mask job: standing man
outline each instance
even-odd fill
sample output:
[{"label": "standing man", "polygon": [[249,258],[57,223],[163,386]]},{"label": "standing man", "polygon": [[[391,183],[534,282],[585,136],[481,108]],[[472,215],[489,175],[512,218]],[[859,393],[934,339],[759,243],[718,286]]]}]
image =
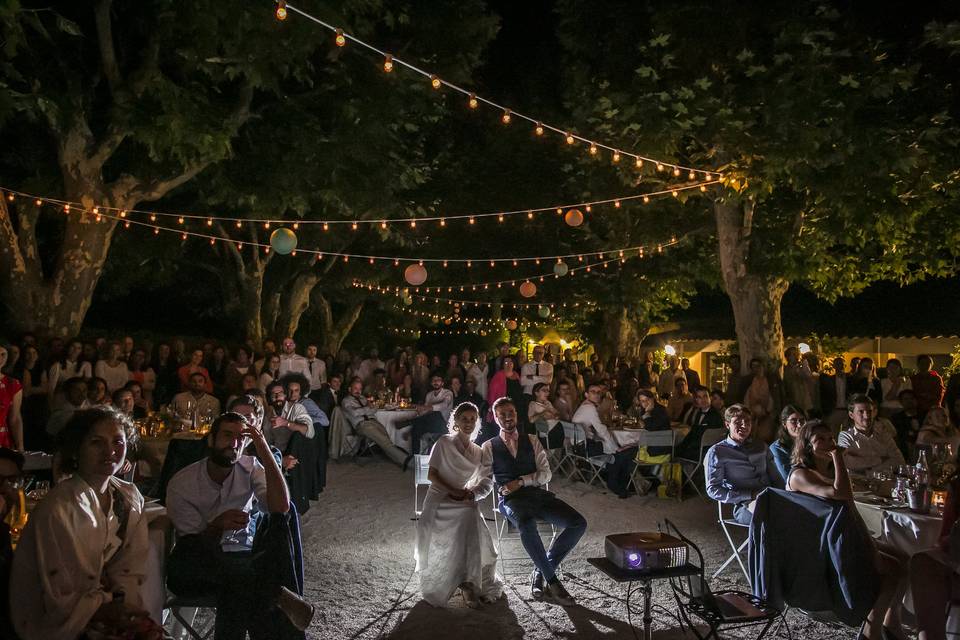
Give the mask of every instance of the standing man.
[{"label": "standing man", "polygon": [[688,358],[681,358],[681,368],[685,375],[687,382],[687,389],[692,391],[701,386],[701,380],[698,372],[690,367],[690,362]]},{"label": "standing man", "polygon": [[679,362],[677,356],[670,356],[668,360],[668,367],[664,370],[660,372],[658,381],[657,392],[661,399],[667,399],[675,391],[677,378],[686,380],[686,376],[683,370],[679,366]]},{"label": "standing man", "polygon": [[290,373],[297,373],[304,374],[307,370],[307,363],[306,358],[296,353],[296,344],[291,337],[286,337],[282,342],[282,350],[280,357],[279,377],[281,378]]},{"label": "standing man", "polygon": [[945,387],[941,376],[932,369],[932,358],[928,355],[920,355],[917,359],[917,372],[912,378],[912,387],[917,400],[917,408],[923,417],[929,409],[941,405],[945,391]]},{"label": "standing man", "polygon": [[[498,510],[519,530],[524,549],[536,567],[532,577],[531,594],[533,598],[571,607],[575,602],[556,576],[556,569],[580,540],[587,528],[586,520],[573,508],[542,487],[550,481],[552,475],[547,455],[536,435],[522,435],[517,431],[517,408],[508,396],[495,401],[493,409],[496,422],[500,429],[499,435],[483,443],[479,471],[480,483],[476,490],[476,501],[483,500],[493,490],[498,491]],[[545,521],[562,529],[549,550],[545,549],[537,527],[537,521]]]},{"label": "standing man", "polygon": [[[327,380],[326,365],[324,361],[318,357],[318,348],[316,344],[308,344],[306,351],[306,368],[303,373],[307,378],[311,390],[319,390]],[[283,368],[281,362],[281,369]]]},{"label": "standing man", "polygon": [[837,433],[847,417],[847,408],[846,404],[847,392],[847,377],[845,371],[845,363],[842,357],[838,357],[833,360],[833,375],[821,374],[819,381],[820,391],[820,408],[825,422]]},{"label": "standing man", "polygon": [[[175,593],[187,598],[215,594],[217,601],[216,640],[242,640],[248,631],[252,639],[304,639],[315,608],[302,598],[302,553],[297,515],[291,508],[286,482],[261,430],[247,424],[241,415],[227,412],[215,420],[207,437],[207,457],[180,470],[169,482],[166,500],[167,512],[179,537],[168,562],[168,586]],[[241,455],[247,440],[254,445],[256,456]]]},{"label": "standing man", "polygon": [[532,361],[525,363],[521,369],[520,383],[525,396],[532,398],[533,396],[532,390],[535,385],[542,382],[551,385],[553,378],[553,365],[543,360],[545,351],[543,345],[537,345],[533,348],[532,355]]}]

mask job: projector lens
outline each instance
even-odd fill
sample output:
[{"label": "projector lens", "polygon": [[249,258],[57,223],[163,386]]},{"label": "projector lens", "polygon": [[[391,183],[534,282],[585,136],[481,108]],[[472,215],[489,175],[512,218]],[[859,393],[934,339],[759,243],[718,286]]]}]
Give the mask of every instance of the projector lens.
[{"label": "projector lens", "polygon": [[631,567],[638,567],[641,563],[641,558],[639,554],[634,552],[629,554],[627,558],[628,562]]}]

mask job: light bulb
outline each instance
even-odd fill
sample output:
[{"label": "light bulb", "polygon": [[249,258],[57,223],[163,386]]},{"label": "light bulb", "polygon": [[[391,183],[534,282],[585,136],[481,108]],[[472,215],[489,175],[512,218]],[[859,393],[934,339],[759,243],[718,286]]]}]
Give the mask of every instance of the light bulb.
[{"label": "light bulb", "polygon": [[706,190],[706,186],[701,184],[700,189],[701,192],[705,192]]},{"label": "light bulb", "polygon": [[620,155],[619,151],[614,150],[612,157],[612,162],[617,163],[620,161]]},{"label": "light bulb", "polygon": [[470,217],[469,220],[469,224],[473,225],[474,223],[475,225],[475,219],[474,217]]},{"label": "light bulb", "polygon": [[617,199],[614,203],[614,207],[616,208],[620,208],[621,206],[621,202],[618,200]]},{"label": "light bulb", "polygon": [[12,202],[15,200],[15,196],[13,193],[9,193],[7,197],[8,201]]},{"label": "light bulb", "polygon": [[528,219],[532,219],[534,218],[534,214],[533,211],[529,211],[527,215]]},{"label": "light bulb", "polygon": [[383,68],[384,72],[388,73],[392,72],[394,67],[393,58],[391,54],[386,54],[385,59],[383,64]]},{"label": "light bulb", "polygon": [[542,136],[544,132],[544,128],[541,123],[537,122],[536,124],[535,131],[536,135],[541,136]]},{"label": "light bulb", "polygon": [[127,214],[125,210],[121,210],[119,214],[120,218],[126,218],[126,217]]},{"label": "light bulb", "polygon": [[36,205],[38,207],[42,205],[42,201],[40,199],[36,199],[38,200],[35,200],[35,207]]},{"label": "light bulb", "polygon": [[504,216],[503,214],[499,214],[498,217],[498,221],[502,223],[504,220]]},{"label": "light bulb", "polygon": [[[70,206],[69,204],[65,204],[63,208],[65,213],[69,213],[70,211]],[[96,208],[95,210],[95,214],[97,212]]]},{"label": "light bulb", "polygon": [[641,158],[637,157],[635,161],[635,164],[637,168],[642,168],[643,164],[643,160]]},{"label": "light bulb", "polygon": [[596,145],[592,143],[591,144],[589,151],[591,155],[595,155],[598,153],[598,149]]},{"label": "light bulb", "polygon": [[469,94],[468,105],[471,109],[477,109],[479,105],[478,101],[474,93]]},{"label": "light bulb", "polygon": [[566,140],[567,144],[572,145],[574,144],[575,140],[574,136],[570,133],[569,132],[565,134],[566,136]]},{"label": "light bulb", "polygon": [[213,222],[212,218],[208,218],[207,222],[207,226],[212,228]]},{"label": "light bulb", "polygon": [[692,181],[696,178],[694,171],[691,170],[688,174],[688,179]]},{"label": "light bulb", "polygon": [[382,229],[386,229],[387,227],[387,223],[386,221],[382,221],[381,223],[381,227]]},{"label": "light bulb", "polygon": [[157,218],[156,214],[151,214],[150,216],[150,220],[153,222],[155,222]]},{"label": "light bulb", "polygon": [[352,222],[351,226],[354,231],[358,229],[358,225],[356,221]]},{"label": "light bulb", "polygon": [[241,228],[242,226],[242,222],[239,220],[236,221],[236,226],[237,228]]},{"label": "light bulb", "polygon": [[276,18],[281,21],[285,20],[287,17],[286,1],[282,0],[278,0],[277,5],[275,12]]},{"label": "light bulb", "polygon": [[677,178],[680,174],[680,170],[678,167],[674,167],[673,171],[673,175]]},{"label": "light bulb", "polygon": [[656,166],[657,171],[660,172],[664,170],[664,165],[658,162]]},{"label": "light bulb", "polygon": [[335,36],[335,44],[339,47],[345,46],[346,42],[346,38],[343,33],[342,29],[338,28],[335,31],[336,35]]},{"label": "light bulb", "polygon": [[510,123],[512,118],[510,109],[505,109],[501,117],[501,121],[505,124],[509,124]]},{"label": "light bulb", "polygon": [[440,89],[442,85],[441,81],[438,76],[434,75],[431,75],[431,86],[435,89]]},{"label": "light bulb", "polygon": [[644,196],[643,198],[643,202],[646,204],[650,202],[650,200],[649,196]]},{"label": "light bulb", "polygon": [[184,224],[184,219],[183,217],[179,217],[178,219],[178,223],[180,224]]},{"label": "light bulb", "polygon": [[440,221],[440,225],[441,227],[445,227],[446,226],[446,222],[445,219],[441,218]]}]

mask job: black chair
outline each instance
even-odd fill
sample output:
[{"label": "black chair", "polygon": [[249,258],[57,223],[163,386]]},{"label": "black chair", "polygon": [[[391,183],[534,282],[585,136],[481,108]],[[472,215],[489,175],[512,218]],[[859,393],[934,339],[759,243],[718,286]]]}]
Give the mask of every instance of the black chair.
[{"label": "black chair", "polygon": [[[698,640],[721,639],[720,631],[753,627],[760,628],[755,640],[763,638],[778,619],[787,630],[788,637],[792,638],[783,613],[760,598],[746,592],[733,590],[712,592],[704,576],[704,561],[702,552],[696,544],[682,534],[672,522],[665,520],[666,532],[682,540],[697,558],[691,558],[687,561],[698,568],[698,573],[691,576],[670,578],[671,588],[680,613],[681,627],[686,624]],[[709,632],[705,636],[694,623],[694,618],[707,625]]]},{"label": "black chair", "polygon": [[[310,507],[309,501],[318,499],[317,464],[316,460],[317,456],[315,441],[298,432],[294,432],[286,448],[285,454],[294,456],[298,460],[298,464],[285,472],[291,498],[299,513],[304,514]],[[316,434],[322,437],[323,434]]]},{"label": "black chair", "polygon": [[167,487],[174,475],[183,468],[204,458],[207,450],[207,442],[205,438],[196,440],[178,439],[170,439],[167,453],[161,471],[156,497],[164,505]]}]

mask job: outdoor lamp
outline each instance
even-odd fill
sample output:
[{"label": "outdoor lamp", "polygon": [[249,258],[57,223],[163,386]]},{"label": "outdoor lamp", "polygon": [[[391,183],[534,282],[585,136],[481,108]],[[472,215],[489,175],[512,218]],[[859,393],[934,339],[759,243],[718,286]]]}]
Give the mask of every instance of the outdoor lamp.
[{"label": "outdoor lamp", "polygon": [[665,353],[669,356],[675,356],[677,352],[676,349],[673,345],[667,344],[664,348]]}]

